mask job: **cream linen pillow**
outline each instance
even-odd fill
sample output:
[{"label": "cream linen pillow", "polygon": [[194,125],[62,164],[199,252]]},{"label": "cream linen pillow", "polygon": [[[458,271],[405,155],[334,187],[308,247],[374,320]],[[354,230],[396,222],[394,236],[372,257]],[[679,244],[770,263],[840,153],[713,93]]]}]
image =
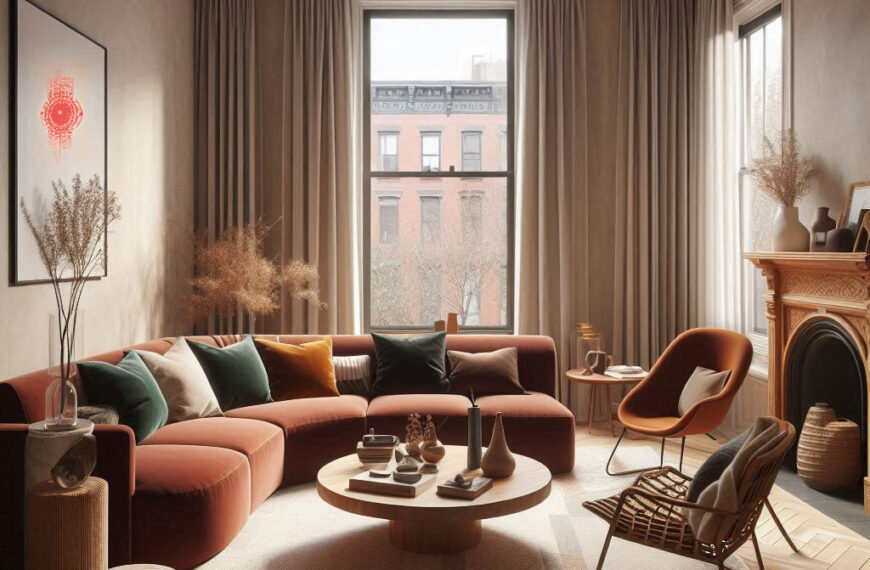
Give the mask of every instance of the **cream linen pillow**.
[{"label": "cream linen pillow", "polygon": [[709,397],[715,396],[720,393],[731,374],[730,370],[723,371],[719,372],[698,366],[694,371],[684,386],[678,402],[678,412],[681,417],[697,403]]},{"label": "cream linen pillow", "polygon": [[147,367],[154,377],[166,401],[169,410],[168,423],[176,422],[203,417],[223,416],[215,395],[201,366],[184,338],[179,336],[168,351],[162,355],[149,351],[137,351]]}]

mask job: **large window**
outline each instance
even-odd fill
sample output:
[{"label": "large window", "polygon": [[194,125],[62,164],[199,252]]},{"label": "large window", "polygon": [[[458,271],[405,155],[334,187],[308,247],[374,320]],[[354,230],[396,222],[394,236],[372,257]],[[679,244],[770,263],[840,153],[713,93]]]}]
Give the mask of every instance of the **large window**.
[{"label": "large window", "polygon": [[[457,313],[461,329],[511,331],[513,307],[513,207],[514,203],[513,148],[513,12],[501,10],[449,11],[434,10],[418,11],[369,10],[365,12],[364,59],[364,199],[367,204],[365,217],[365,326],[367,330],[396,330],[431,329],[435,319],[445,319],[449,312]],[[401,149],[410,149],[400,163],[397,131],[402,133]],[[419,149],[419,161],[413,159],[414,149]]]},{"label": "large window", "polygon": [[[783,33],[780,7],[777,6],[739,27],[738,53],[740,70],[739,86],[740,132],[738,159],[738,180],[744,215],[744,251],[764,251],[772,249],[771,223],[776,213],[776,204],[768,197],[754,188],[752,176],[753,161],[761,157],[764,136],[774,140],[781,136],[784,124],[783,103]],[[760,270],[747,266],[749,273],[745,286],[747,290],[747,332],[760,336],[766,336],[768,326],[764,301],[767,283]]]}]

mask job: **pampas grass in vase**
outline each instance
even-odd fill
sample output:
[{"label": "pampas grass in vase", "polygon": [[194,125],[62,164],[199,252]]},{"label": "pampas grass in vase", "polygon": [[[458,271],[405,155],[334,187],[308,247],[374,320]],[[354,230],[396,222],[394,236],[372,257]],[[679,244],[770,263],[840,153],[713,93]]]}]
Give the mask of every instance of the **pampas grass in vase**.
[{"label": "pampas grass in vase", "polygon": [[796,135],[793,129],[789,129],[776,139],[764,136],[762,157],[755,160],[753,174],[756,186],[759,190],[777,202],[779,209],[773,225],[773,251],[791,251],[804,252],[810,250],[810,231],[800,222],[797,204],[809,193],[810,183],[816,172],[811,161],[802,157]]}]

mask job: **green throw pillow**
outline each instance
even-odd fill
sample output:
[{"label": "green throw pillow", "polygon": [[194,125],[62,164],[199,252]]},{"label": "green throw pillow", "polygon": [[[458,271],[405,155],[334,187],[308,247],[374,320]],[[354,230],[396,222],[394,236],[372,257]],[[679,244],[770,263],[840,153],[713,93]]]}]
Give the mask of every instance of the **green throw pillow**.
[{"label": "green throw pillow", "polygon": [[159,428],[166,424],[168,416],[168,407],[152,374],[136,352],[130,352],[116,365],[100,362],[78,362],[78,370],[90,404],[111,406],[117,411],[120,423],[129,426],[133,431],[138,444]]},{"label": "green throw pillow", "polygon": [[221,409],[225,411],[236,408],[272,402],[267,374],[252,337],[246,336],[242,341],[224,348],[219,348],[187,339],[190,347],[203,369],[216,396]]},{"label": "green throw pillow", "polygon": [[447,378],[445,357],[446,341],[446,333],[440,332],[407,337],[383,335],[372,333],[376,351],[377,373],[373,388],[374,395],[417,393],[448,393],[450,386]]}]

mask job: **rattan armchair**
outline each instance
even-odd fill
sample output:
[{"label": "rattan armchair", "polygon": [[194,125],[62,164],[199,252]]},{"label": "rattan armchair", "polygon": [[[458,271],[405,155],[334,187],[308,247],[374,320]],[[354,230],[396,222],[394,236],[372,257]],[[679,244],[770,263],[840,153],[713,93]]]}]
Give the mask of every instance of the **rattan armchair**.
[{"label": "rattan armchair", "polygon": [[[742,508],[734,512],[704,506],[685,500],[692,478],[671,467],[663,467],[640,475],[632,485],[620,494],[603,499],[584,502],[583,506],[609,523],[610,527],[601,554],[597,568],[602,568],[612,538],[616,537],[713,564],[725,569],[724,561],[751,537],[760,570],[764,567],[754,528],[765,504],[773,520],[793,551],[798,550],[769,504],[768,497],[785,456],[793,444],[795,437],[795,428],[787,422],[780,422],[780,429],[787,432],[785,437],[771,450],[754,458],[747,466],[738,486],[738,495]],[[724,516],[716,541],[709,543],[700,541],[695,536],[685,514],[691,508]]]}]

